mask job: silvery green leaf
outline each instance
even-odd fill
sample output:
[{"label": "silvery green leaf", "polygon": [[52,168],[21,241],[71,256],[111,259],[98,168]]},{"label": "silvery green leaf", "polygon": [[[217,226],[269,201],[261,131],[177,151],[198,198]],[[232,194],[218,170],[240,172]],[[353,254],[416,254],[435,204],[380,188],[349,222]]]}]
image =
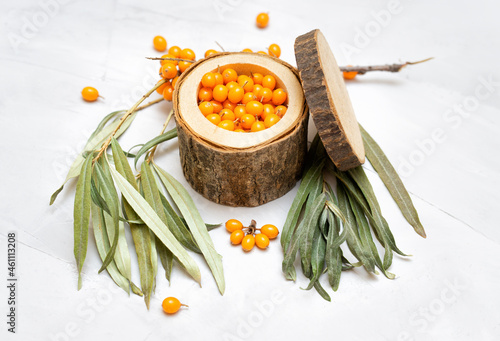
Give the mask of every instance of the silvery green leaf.
[{"label": "silvery green leaf", "polygon": [[157,145],[161,143],[169,140],[173,138],[177,137],[177,130],[178,129],[174,128],[160,135],[145,143],[141,148],[136,154],[134,158],[134,165],[136,166],[139,159],[139,158],[152,148]]}]

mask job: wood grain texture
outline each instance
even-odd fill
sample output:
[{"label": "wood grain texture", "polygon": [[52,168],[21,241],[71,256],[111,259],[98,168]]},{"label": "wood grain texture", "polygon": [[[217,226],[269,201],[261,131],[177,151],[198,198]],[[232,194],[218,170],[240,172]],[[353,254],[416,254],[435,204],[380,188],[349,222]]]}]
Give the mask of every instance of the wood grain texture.
[{"label": "wood grain texture", "polygon": [[297,38],[295,42],[295,53],[301,80],[308,105],[316,127],[329,156],[338,168],[344,171],[358,166],[365,162],[364,148],[358,125],[341,73],[333,55],[324,37],[319,30],[314,30]]}]

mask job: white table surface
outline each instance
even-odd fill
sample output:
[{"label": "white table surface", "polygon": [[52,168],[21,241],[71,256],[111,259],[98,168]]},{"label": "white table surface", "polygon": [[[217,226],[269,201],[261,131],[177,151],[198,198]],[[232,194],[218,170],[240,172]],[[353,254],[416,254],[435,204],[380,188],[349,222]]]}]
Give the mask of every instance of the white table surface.
[{"label": "white table surface", "polygon": [[[500,265],[500,230],[498,214],[500,200],[499,121],[500,90],[498,5],[492,1],[263,1],[221,0],[199,1],[20,1],[1,2],[0,67],[0,174],[2,178],[0,240],[0,340],[298,340],[327,339],[348,340],[498,340],[500,333]],[[293,46],[295,37],[319,27],[330,43],[340,65],[380,64],[435,57],[432,62],[408,68],[398,74],[370,74],[346,84],[359,120],[374,137],[400,171],[429,237],[424,240],[413,232],[374,173],[369,172],[384,213],[401,248],[414,256],[408,259],[395,257],[391,271],[399,276],[394,280],[370,276],[361,269],[343,273],[339,291],[334,294],[324,277],[322,283],[333,299],[327,303],[314,291],[301,290],[309,281],[298,271],[297,283],[287,282],[281,272],[282,251],[277,240],[271,243],[269,250],[246,253],[231,245],[224,227],[210,233],[223,259],[227,287],[225,296],[220,296],[206,265],[197,257],[202,273],[202,289],[175,267],[170,287],[161,274],[148,312],[140,297],[128,296],[117,288],[106,273],[97,274],[100,263],[92,237],[83,271],[84,288],[77,292],[77,276],[73,253],[73,200],[75,183],[70,183],[52,207],[47,204],[51,194],[61,183],[70,164],[100,119],[112,110],[126,108],[156,82],[158,64],[143,57],[160,55],[152,47],[152,38],[160,33],[170,44],[193,48],[199,57],[217,41],[227,50],[238,51],[246,47],[258,50],[277,42],[282,48],[282,59],[295,65]],[[282,198],[257,208],[227,208],[207,201],[188,187],[180,168],[176,142],[167,143],[159,149],[158,161],[187,187],[207,222],[221,222],[231,218],[281,226],[298,187]],[[17,335],[7,333],[6,235],[10,231],[18,231],[18,285]],[[125,148],[148,140],[158,133],[171,105],[163,102],[142,112],[121,140]],[[161,300],[172,295],[191,306],[172,317],[161,312]],[[79,97],[82,87],[95,86],[105,99],[88,104]],[[258,31],[253,22],[260,11],[270,12],[270,27]],[[138,269],[134,266],[134,281],[138,283]],[[390,16],[377,15],[395,8]]]}]

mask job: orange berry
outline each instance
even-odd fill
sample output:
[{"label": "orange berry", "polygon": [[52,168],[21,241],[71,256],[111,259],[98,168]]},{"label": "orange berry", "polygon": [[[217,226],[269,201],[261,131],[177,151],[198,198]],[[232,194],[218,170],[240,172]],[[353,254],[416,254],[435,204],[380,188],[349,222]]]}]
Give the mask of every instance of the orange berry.
[{"label": "orange berry", "polygon": [[247,252],[252,250],[255,244],[255,239],[253,235],[249,234],[244,237],[241,243],[243,250]]},{"label": "orange berry", "polygon": [[274,112],[278,117],[282,118],[285,113],[286,113],[287,109],[288,108],[282,105],[278,105],[274,110]]},{"label": "orange berry", "polygon": [[233,232],[237,230],[241,230],[243,229],[243,225],[239,220],[235,219],[229,219],[225,224],[227,231],[232,232]]},{"label": "orange berry", "polygon": [[244,92],[248,92],[253,90],[254,83],[252,79],[249,77],[245,75],[240,75],[237,81],[240,86],[246,91]]},{"label": "orange berry", "polygon": [[193,63],[184,61],[179,61],[178,63],[179,69],[181,73],[185,72],[191,65]]},{"label": "orange berry", "polygon": [[356,71],[344,71],[343,74],[344,79],[348,80],[352,80],[353,79],[357,76],[358,72]]},{"label": "orange berry", "polygon": [[273,91],[272,102],[275,105],[279,105],[283,104],[286,100],[287,96],[287,94],[283,89],[279,88]]},{"label": "orange berry", "polygon": [[252,115],[254,116],[260,116],[263,110],[263,105],[261,102],[254,100],[249,102],[246,105],[246,109],[247,113]]},{"label": "orange berry", "polygon": [[167,63],[163,64],[160,70],[161,70],[161,74],[163,78],[170,79],[171,79],[177,76],[177,68],[174,64],[170,63]]},{"label": "orange berry", "polygon": [[205,117],[209,115],[214,113],[214,107],[211,102],[204,102],[206,101],[199,103],[199,108],[202,113]]},{"label": "orange berry", "polygon": [[173,58],[180,58],[181,48],[177,46],[173,46],[169,48],[168,53],[169,54],[173,56],[175,57]]},{"label": "orange berry", "polygon": [[269,114],[271,115],[267,115],[264,121],[264,125],[267,127],[265,128],[269,128],[277,123],[281,119],[275,114]]},{"label": "orange berry", "polygon": [[173,93],[174,88],[170,82],[165,82],[166,85],[164,89],[163,94],[164,99],[168,101],[172,101]]},{"label": "orange berry", "polygon": [[274,114],[275,112],[275,108],[270,104],[265,104],[263,107],[263,111],[261,115],[261,118],[264,119],[270,114]]},{"label": "orange berry", "polygon": [[262,28],[264,28],[268,26],[269,20],[269,15],[266,13],[260,13],[256,18],[256,23],[257,27]]},{"label": "orange berry", "polygon": [[[162,95],[163,93],[163,91],[166,86],[167,82],[163,84],[156,89],[156,91],[157,93]],[[161,81],[157,82],[157,85],[159,82]]]},{"label": "orange berry", "polygon": [[279,58],[281,54],[281,50],[279,46],[280,45],[275,44],[271,44],[268,49],[269,53],[269,55]]},{"label": "orange berry", "polygon": [[207,72],[202,78],[201,84],[202,82],[203,87],[214,88],[216,80],[215,79],[215,75],[211,72]]},{"label": "orange berry", "polygon": [[273,91],[270,89],[266,87],[264,87],[260,92],[259,97],[258,99],[263,103],[267,103],[271,101],[273,96]]},{"label": "orange berry", "polygon": [[244,89],[238,86],[239,87],[235,87],[228,92],[228,98],[231,102],[236,104],[240,102],[243,98],[245,94],[244,91]]},{"label": "orange berry", "polygon": [[253,73],[252,75],[252,79],[254,82],[254,84],[257,84],[262,85],[262,81],[264,76],[262,74],[258,73]]},{"label": "orange berry", "polygon": [[180,54],[180,58],[182,59],[191,60],[195,60],[195,55],[194,51],[188,48],[184,48],[186,49],[181,50]]},{"label": "orange berry", "polygon": [[252,131],[250,132],[256,132],[261,131],[265,129],[267,129],[262,121],[257,121],[253,123],[250,130]]},{"label": "orange berry", "polygon": [[228,83],[227,82],[226,86],[228,90],[229,91],[234,88],[237,87],[239,87],[239,84],[237,82],[233,81],[232,81]]},{"label": "orange berry", "polygon": [[234,112],[235,107],[236,109],[236,104],[233,103],[228,100],[230,99],[225,100],[222,104],[223,106],[223,108],[232,110]]},{"label": "orange berry", "polygon": [[177,77],[173,78],[171,82],[173,87],[175,88],[176,85],[179,78],[179,76],[175,76]]},{"label": "orange berry", "polygon": [[204,87],[199,90],[198,96],[199,100],[204,101],[211,101],[213,97],[213,92],[211,88],[206,88]]},{"label": "orange berry", "polygon": [[242,100],[241,99],[241,103],[246,105],[248,103],[251,101],[257,100],[257,98],[254,94],[253,92],[249,92],[245,93]]},{"label": "orange berry", "polygon": [[204,57],[206,58],[214,54],[217,54],[218,52],[216,50],[210,49],[206,51]]},{"label": "orange berry", "polygon": [[217,126],[223,129],[230,131],[234,131],[235,127],[234,122],[231,120],[222,120]]},{"label": "orange berry", "polygon": [[[174,60],[160,60],[160,64],[163,65],[168,62],[169,63],[173,63],[171,64],[177,65],[178,63],[178,61]],[[177,58],[172,55],[168,54],[163,54],[161,58]]]},{"label": "orange berry", "polygon": [[177,312],[180,308],[182,305],[180,301],[177,298],[173,297],[168,297],[163,300],[162,304],[162,308],[166,314],[173,314]]},{"label": "orange berry", "polygon": [[254,53],[253,52],[251,49],[247,48],[243,49],[242,52]]},{"label": "orange berry", "polygon": [[224,84],[223,75],[218,72],[214,72],[214,76],[216,81],[216,85],[222,85]]},{"label": "orange berry", "polygon": [[258,99],[260,97],[260,93],[263,88],[262,85],[258,84],[255,84],[252,91]]},{"label": "orange berry", "polygon": [[241,118],[241,116],[247,113],[244,105],[237,105],[233,111],[236,119]]},{"label": "orange berry", "polygon": [[238,74],[237,73],[234,69],[228,68],[223,71],[222,74],[224,81],[225,85],[226,84],[233,81],[236,82],[238,78]]},{"label": "orange berry", "polygon": [[259,54],[269,55],[266,53],[266,52],[261,50],[261,51],[256,52]]},{"label": "orange berry", "polygon": [[161,52],[165,51],[167,47],[167,43],[165,39],[161,36],[155,36],[153,40],[153,45],[156,50],[160,52]]},{"label": "orange berry", "polygon": [[213,107],[213,112],[215,113],[219,113],[223,108],[222,103],[218,102],[220,101],[212,100],[211,103]]},{"label": "orange berry", "polygon": [[218,125],[221,121],[221,117],[217,114],[210,114],[205,117],[210,121],[210,122],[216,125]]},{"label": "orange berry", "polygon": [[227,120],[234,121],[235,119],[235,114],[229,109],[224,109],[218,114],[222,117],[221,118],[222,121]]},{"label": "orange berry", "polygon": [[223,85],[216,85],[213,90],[213,97],[216,101],[223,102],[227,99],[228,95],[228,91],[229,92],[227,87]]},{"label": "orange berry", "polygon": [[274,225],[270,224],[265,224],[267,225],[263,225],[260,229],[261,233],[262,234],[266,235],[269,239],[274,239],[278,236],[279,232],[278,228]]},{"label": "orange berry", "polygon": [[248,114],[248,113],[241,116],[240,120],[242,128],[247,129],[251,129],[251,127],[256,120],[254,115]]},{"label": "orange berry", "polygon": [[244,132],[246,131],[240,128],[237,129],[235,129],[234,132]]},{"label": "orange berry", "polygon": [[82,96],[85,101],[92,102],[97,100],[99,96],[98,90],[92,87],[84,87],[81,92]]},{"label": "orange berry", "polygon": [[264,77],[262,81],[262,86],[266,88],[268,88],[273,91],[276,85],[276,81],[274,77],[270,75],[268,75]]},{"label": "orange berry", "polygon": [[233,245],[240,245],[245,235],[243,231],[241,230],[236,230],[232,232],[230,236],[230,240]]},{"label": "orange berry", "polygon": [[255,236],[255,243],[259,249],[264,249],[268,247],[270,242],[268,236],[264,234],[260,233]]}]

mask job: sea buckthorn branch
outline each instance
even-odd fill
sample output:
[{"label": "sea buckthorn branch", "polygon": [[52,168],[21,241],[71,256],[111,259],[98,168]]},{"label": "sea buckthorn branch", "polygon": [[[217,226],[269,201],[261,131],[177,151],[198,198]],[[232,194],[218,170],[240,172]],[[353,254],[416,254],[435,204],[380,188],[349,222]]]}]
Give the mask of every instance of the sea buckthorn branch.
[{"label": "sea buckthorn branch", "polygon": [[[148,156],[146,158],[146,162],[150,164],[154,157],[154,155],[158,145],[156,145],[148,152]],[[173,115],[173,109],[168,116],[165,122],[159,135],[162,135],[165,131]]]},{"label": "sea buckthorn branch", "polygon": [[[140,104],[152,94],[156,89],[162,85],[168,80],[163,79],[159,82],[151,89],[144,95],[142,96],[140,100],[133,105],[120,119],[120,122],[110,135],[108,139],[104,142],[96,157],[92,160],[94,164],[102,155],[106,151],[114,136],[123,124],[128,117],[138,110]],[[149,103],[144,107],[146,107],[155,103]]]},{"label": "sea buckthorn branch", "polygon": [[190,63],[194,63],[195,61],[196,60],[191,60],[179,58],[175,58],[159,57],[146,57],[146,59],[153,60],[163,60],[178,61],[182,61]]},{"label": "sea buckthorn branch", "polygon": [[433,59],[433,57],[414,62],[408,62],[397,64],[398,63],[392,64],[379,65],[367,66],[340,66],[340,70],[344,72],[356,72],[361,75],[369,72],[376,71],[380,71],[393,72],[393,73],[401,71],[405,67],[409,65],[413,65],[423,63]]}]

